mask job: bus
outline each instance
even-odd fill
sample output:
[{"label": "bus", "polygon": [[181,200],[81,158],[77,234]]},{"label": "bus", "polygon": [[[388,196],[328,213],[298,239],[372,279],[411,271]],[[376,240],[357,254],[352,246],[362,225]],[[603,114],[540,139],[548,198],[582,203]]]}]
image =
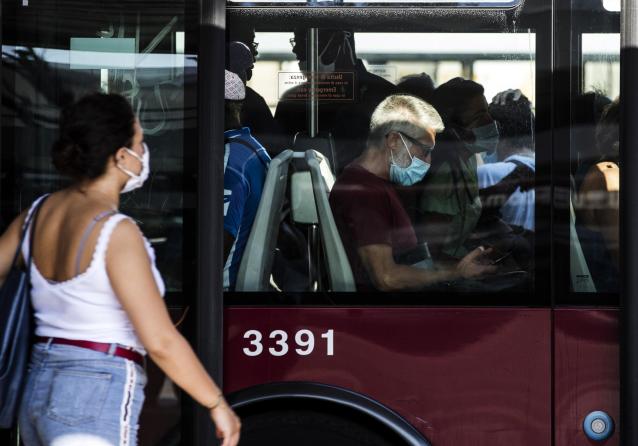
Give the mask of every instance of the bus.
[{"label": "bus", "polygon": [[[529,445],[638,444],[638,431],[629,425],[638,408],[636,324],[638,308],[629,298],[638,292],[638,280],[629,268],[638,251],[634,228],[635,129],[630,125],[638,107],[632,83],[636,76],[637,16],[634,1],[604,0],[553,2],[546,0],[266,0],[84,1],[23,0],[2,3],[2,121],[0,140],[0,223],[3,228],[36,197],[66,184],[52,167],[49,154],[61,109],[86,93],[100,90],[127,96],[140,119],[151,154],[151,176],[142,189],[122,196],[121,210],[136,219],[154,247],[159,268],[167,284],[166,302],[173,317],[242,419],[242,445]],[[534,182],[516,190],[528,198],[513,205],[514,211],[526,211],[526,224],[503,223],[498,231],[476,236],[474,246],[489,246],[496,271],[480,278],[440,282],[419,290],[383,291],[359,282],[343,229],[336,224],[330,190],[365,147],[371,112],[389,92],[411,94],[429,101],[438,87],[460,78],[479,84],[488,111],[502,100],[525,105],[529,118],[523,129]],[[262,193],[234,284],[227,283],[224,246],[224,173],[229,145],[225,135],[224,67],[232,71],[239,46],[247,49],[252,61],[243,78],[247,92],[243,122],[271,155]],[[140,445],[202,445],[216,442],[208,415],[185,395],[149,360],[146,399],[140,422]],[[422,257],[395,261],[437,270],[456,256],[444,257],[422,211],[428,176],[421,187],[395,187],[416,234]],[[615,173],[602,190],[590,185],[607,168]],[[472,156],[476,171],[494,162],[484,153]],[[19,432],[1,432],[3,444],[19,444]],[[505,142],[509,115],[496,124]],[[500,224],[510,195],[496,205]],[[609,219],[596,230],[591,223],[602,215]],[[480,202],[477,218],[489,206]]]}]

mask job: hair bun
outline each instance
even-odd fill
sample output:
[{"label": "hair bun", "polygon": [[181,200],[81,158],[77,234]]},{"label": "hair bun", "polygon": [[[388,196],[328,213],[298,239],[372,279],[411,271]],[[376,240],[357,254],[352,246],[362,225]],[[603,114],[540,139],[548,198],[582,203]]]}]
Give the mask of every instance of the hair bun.
[{"label": "hair bun", "polygon": [[82,149],[77,143],[68,140],[60,139],[54,144],[52,154],[52,160],[55,167],[62,173],[73,177],[82,171],[81,167]]}]

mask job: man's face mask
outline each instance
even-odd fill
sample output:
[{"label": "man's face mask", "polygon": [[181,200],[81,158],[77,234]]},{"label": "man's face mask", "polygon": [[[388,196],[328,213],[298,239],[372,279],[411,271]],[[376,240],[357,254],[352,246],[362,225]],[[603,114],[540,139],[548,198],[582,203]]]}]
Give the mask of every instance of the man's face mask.
[{"label": "man's face mask", "polygon": [[399,133],[403,145],[408,154],[411,159],[411,163],[406,167],[402,167],[396,164],[392,150],[391,153],[391,159],[389,176],[392,182],[403,186],[410,186],[422,180],[425,176],[430,167],[430,164],[425,162],[418,158],[412,156],[404,139],[403,135]]},{"label": "man's face mask", "polygon": [[148,147],[145,142],[143,144],[144,152],[142,157],[133,150],[126,147],[126,151],[140,162],[142,167],[140,173],[136,174],[118,164],[117,167],[130,177],[120,193],[126,193],[142,187],[142,186],[148,177],[150,172],[150,155]]},{"label": "man's face mask", "polygon": [[[334,32],[324,47],[320,52],[318,59],[318,72],[335,72],[336,61],[343,55],[348,56],[353,66],[355,63],[354,56],[354,52],[350,43],[349,38],[352,34],[349,32]],[[336,36],[340,36],[343,35],[343,41],[338,43],[338,47],[336,49],[336,54],[331,63],[327,64],[323,62],[323,57],[333,42]],[[308,71],[308,64],[307,59],[298,62],[300,71]]]},{"label": "man's face mask", "polygon": [[470,143],[466,141],[465,145],[470,151],[477,154],[482,152],[493,153],[495,152],[499,141],[499,134],[495,121],[490,122],[492,123],[471,129],[474,136],[474,142]]}]

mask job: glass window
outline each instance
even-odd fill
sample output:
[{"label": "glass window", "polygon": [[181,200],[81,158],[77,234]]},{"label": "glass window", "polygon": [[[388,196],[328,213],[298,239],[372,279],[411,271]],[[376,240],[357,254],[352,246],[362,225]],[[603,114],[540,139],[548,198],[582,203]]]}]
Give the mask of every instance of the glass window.
[{"label": "glass window", "polygon": [[615,33],[582,33],[581,38],[581,81],[577,91],[572,92],[571,170],[570,243],[571,273],[571,289],[578,293],[614,294],[618,292],[619,282],[619,162],[619,106],[620,68],[620,35]]},{"label": "glass window", "polygon": [[[243,209],[241,224],[225,229],[228,286],[227,303],[241,301],[240,292],[259,291],[282,297],[294,295],[294,302],[339,302],[346,293],[357,291],[359,296],[416,292],[447,293],[530,292],[534,278],[535,147],[534,138],[536,37],[532,29],[506,35],[502,33],[402,33],[317,29],[316,46],[308,45],[312,31],[263,31],[228,27],[229,67],[246,79],[246,96],[238,119],[228,119],[233,104],[227,103],[227,134],[225,184],[229,204],[224,222],[231,222],[234,197],[242,197],[234,206]],[[268,168],[253,161],[254,176],[237,177],[229,168],[234,161],[238,166],[255,153],[272,159]],[[254,49],[248,69],[237,69],[240,52],[237,40]],[[258,185],[260,195],[255,199],[232,188],[242,181]],[[404,116],[420,106],[418,114],[396,122],[389,118],[395,113]],[[393,105],[386,98],[403,93],[405,101]],[[317,55],[317,67],[311,71],[312,53]]]},{"label": "glass window", "polygon": [[[140,121],[151,156],[151,173],[143,188],[122,196],[120,210],[136,219],[155,250],[158,266],[167,286],[166,298],[171,313],[177,321],[193,294],[191,268],[184,268],[184,252],[193,252],[195,190],[188,181],[196,165],[197,87],[197,58],[193,51],[196,46],[191,31],[197,23],[197,3],[178,0],[158,9],[154,2],[138,2],[134,5],[117,2],[92,3],[89,21],[85,9],[78,10],[73,3],[25,2],[3,5],[2,24],[2,137],[1,218],[5,226],[37,197],[63,187],[67,182],[52,166],[50,152],[57,135],[58,120],[62,109],[87,93],[98,91],[122,94],[130,101]],[[180,400],[174,386],[154,365],[149,364],[149,381],[141,424],[140,445],[164,444],[165,437],[179,435]]]}]

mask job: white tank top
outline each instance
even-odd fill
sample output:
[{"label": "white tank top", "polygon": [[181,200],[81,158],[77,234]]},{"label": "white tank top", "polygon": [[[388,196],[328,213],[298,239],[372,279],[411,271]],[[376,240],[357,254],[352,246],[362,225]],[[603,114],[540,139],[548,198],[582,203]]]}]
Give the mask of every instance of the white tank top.
[{"label": "white tank top", "polygon": [[[70,279],[60,282],[50,281],[44,278],[33,261],[31,267],[31,298],[34,310],[36,327],[35,332],[36,336],[51,337],[107,343],[115,343],[134,348],[140,352],[146,353],[136,334],[133,326],[112,288],[106,269],[106,251],[111,234],[119,222],[130,217],[117,213],[107,218],[102,227],[89,266],[85,271]],[[151,262],[152,271],[161,296],[165,291],[165,286],[155,264],[155,253],[149,242],[144,238],[145,246]],[[23,258],[28,259],[29,252],[30,232],[27,232],[22,248]],[[44,197],[40,197],[31,207],[28,214],[30,216],[36,205]]]}]

